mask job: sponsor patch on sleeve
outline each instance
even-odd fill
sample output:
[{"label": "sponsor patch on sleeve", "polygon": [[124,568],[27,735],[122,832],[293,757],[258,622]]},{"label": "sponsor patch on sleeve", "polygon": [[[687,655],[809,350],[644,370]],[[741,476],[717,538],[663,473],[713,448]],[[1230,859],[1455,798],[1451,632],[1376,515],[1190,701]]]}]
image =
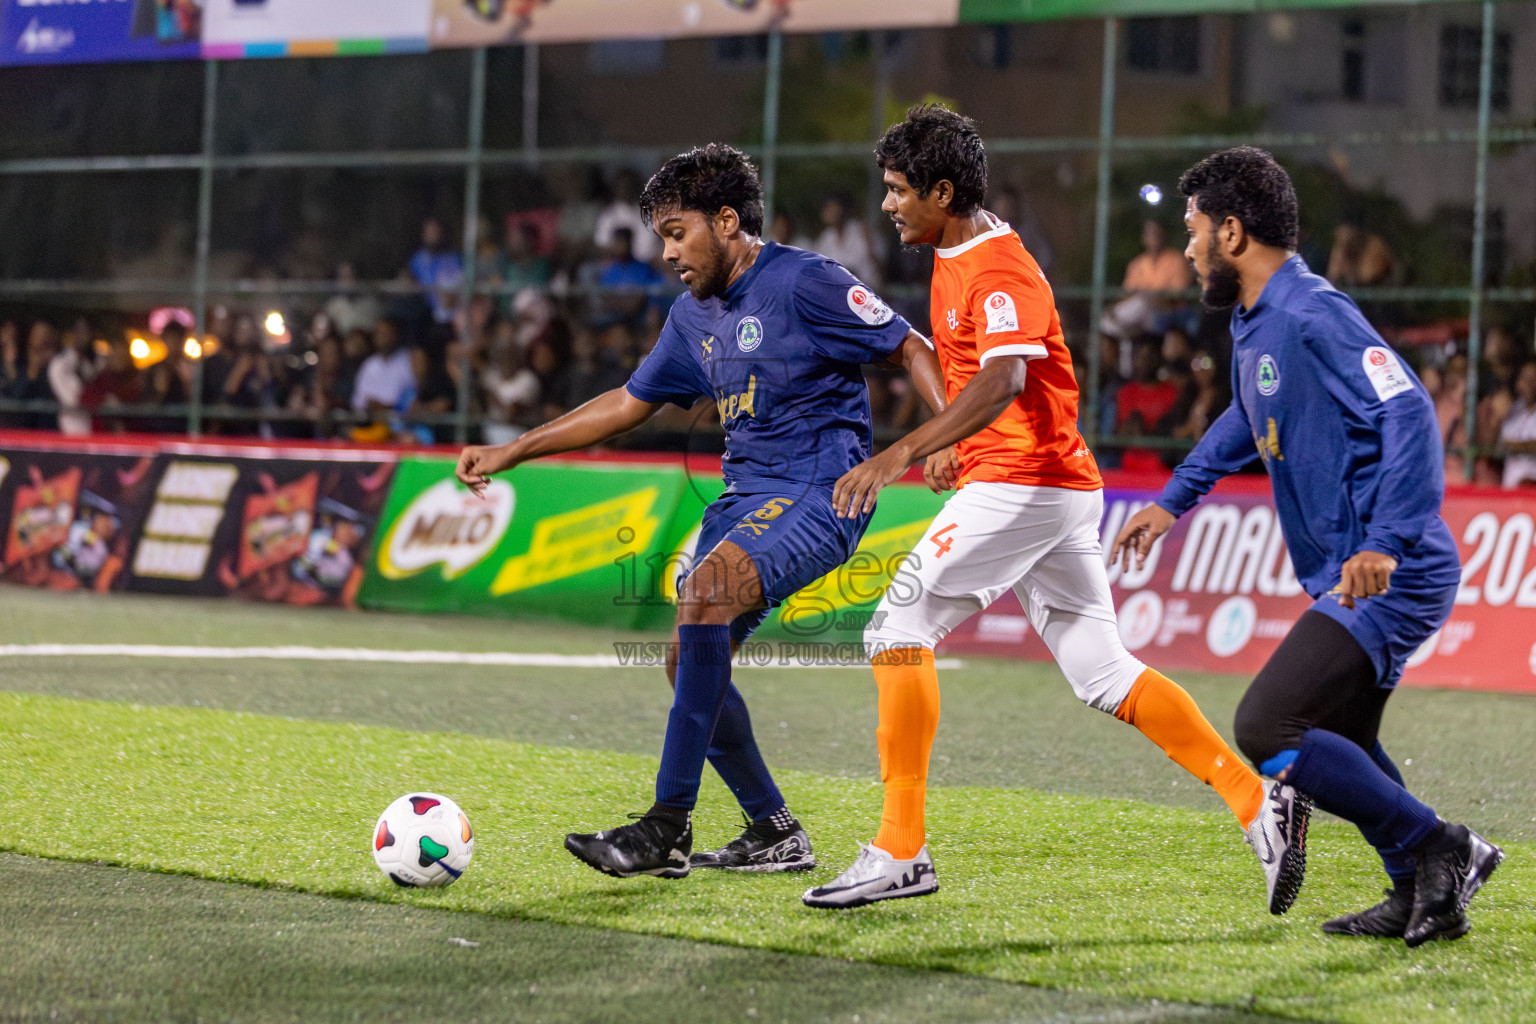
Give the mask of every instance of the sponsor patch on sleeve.
[{"label": "sponsor patch on sleeve", "polygon": [[985,334],[1013,333],[1019,331],[1019,321],[1014,300],[1009,294],[997,290],[986,297],[984,304],[986,327]]},{"label": "sponsor patch on sleeve", "polygon": [[850,310],[862,320],[872,326],[881,326],[891,321],[895,315],[894,311],[869,289],[861,284],[856,284],[848,289],[847,300]]},{"label": "sponsor patch on sleeve", "polygon": [[1381,346],[1373,346],[1366,349],[1362,356],[1362,366],[1379,399],[1384,402],[1400,394],[1413,390],[1412,379],[1391,349]]}]

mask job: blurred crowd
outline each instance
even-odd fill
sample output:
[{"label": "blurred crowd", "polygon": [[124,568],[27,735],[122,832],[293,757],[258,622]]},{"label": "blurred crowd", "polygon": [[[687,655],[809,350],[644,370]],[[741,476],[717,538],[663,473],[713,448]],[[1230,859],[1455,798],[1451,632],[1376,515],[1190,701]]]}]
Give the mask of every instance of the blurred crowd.
[{"label": "blurred crowd", "polygon": [[[0,321],[0,425],[92,432],[185,432],[193,393],[200,395],[204,433],[282,438],[342,438],[365,443],[433,444],[453,441],[464,408],[471,438],[499,444],[624,382],[657,341],[667,309],[683,287],[661,260],[661,243],[640,219],[637,175],[621,171],[603,200],[522,211],[480,224],[471,281],[461,249],[445,222],[429,217],[388,288],[362,284],[352,264],[337,266],[331,293],[309,302],[273,299],[264,305],[213,307],[202,338],[188,310],[159,309],[138,329],[112,329],[81,316],[66,325],[43,319]],[[1204,433],[1230,402],[1230,344],[1225,315],[1205,313],[1194,298],[1190,266],[1163,223],[1149,218],[1141,227],[1140,250],[1124,269],[1120,297],[1106,309],[1095,333],[1068,331],[1087,416],[1098,436],[1124,439],[1097,449],[1102,465],[1161,473]],[[1463,479],[1468,433],[1478,449],[1473,478],[1485,484],[1536,485],[1536,357],[1512,332],[1497,326],[1485,335],[1474,424],[1465,423],[1468,381],[1465,333],[1430,334],[1400,348],[1436,399],[1449,479]],[[781,211],[768,228],[771,239],[825,253],[886,295],[920,330],[928,328],[926,288],[932,257],[883,242],[848,196],[828,196],[806,230]],[[1401,265],[1382,239],[1355,225],[1340,225],[1326,258],[1327,276],[1343,287],[1389,283]],[[866,372],[877,433],[909,430],[928,414],[902,374],[870,367]],[[695,437],[714,430],[714,405],[702,402],[693,412],[668,408],[635,443],[645,447],[710,446]],[[989,195],[988,208],[1016,229],[1047,274],[1054,263],[1054,248],[1023,196],[1006,186]],[[1098,406],[1089,409],[1090,337],[1098,342]]]}]

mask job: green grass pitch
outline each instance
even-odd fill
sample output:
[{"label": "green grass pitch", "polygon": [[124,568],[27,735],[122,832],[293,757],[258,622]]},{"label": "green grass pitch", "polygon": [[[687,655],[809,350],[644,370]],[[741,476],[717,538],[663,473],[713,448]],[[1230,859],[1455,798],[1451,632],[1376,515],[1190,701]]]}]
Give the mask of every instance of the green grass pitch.
[{"label": "green grass pitch", "polygon": [[[1394,698],[1383,737],[1413,786],[1447,815],[1483,829],[1511,855],[1474,906],[1475,931],[1463,941],[1410,951],[1400,944],[1323,937],[1318,922],[1375,900],[1383,876],[1359,837],[1339,822],[1318,822],[1303,897],[1284,919],[1263,912],[1260,872],[1222,806],[1129,728],[1077,705],[1053,667],[977,661],[946,674],[929,825],[942,888],[937,896],[831,915],[801,907],[798,892],[846,865],[879,818],[873,747],[873,688],[866,672],[760,669],[738,674],[780,783],[812,833],[823,868],[795,877],[695,875],[681,882],[605,879],[560,849],[563,832],[611,825],[646,804],[668,698],[658,672],[69,658],[0,661],[0,848],[29,856],[0,856],[0,1019],[411,1019],[620,1020],[665,999],[675,1020],[1240,1020],[1259,1014],[1332,1021],[1536,1020],[1535,699],[1407,691]],[[0,596],[9,642],[287,643],[475,650],[599,651],[613,636],[545,624],[371,616],[192,602],[67,597],[5,589]],[[440,892],[396,892],[373,867],[366,845],[373,818],[392,798],[416,788],[448,792],[477,826],[477,858],[461,883]],[[711,776],[698,814],[699,843],[723,842],[736,828],[732,800]],[[1228,722],[1243,681],[1213,677],[1184,680],[1219,728]],[[56,862],[96,862],[168,875]]]}]

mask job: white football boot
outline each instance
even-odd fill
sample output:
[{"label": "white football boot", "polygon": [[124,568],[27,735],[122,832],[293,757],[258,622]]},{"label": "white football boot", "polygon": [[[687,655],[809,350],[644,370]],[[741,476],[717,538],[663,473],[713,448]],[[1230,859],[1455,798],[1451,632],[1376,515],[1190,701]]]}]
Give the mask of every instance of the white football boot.
[{"label": "white football boot", "polygon": [[853,865],[829,883],[808,890],[801,899],[808,906],[823,908],[853,908],[881,900],[928,895],[938,890],[938,882],[926,845],[912,859],[898,860],[886,851],[871,844],[860,844],[862,850]]},{"label": "white football boot", "polygon": [[1246,838],[1265,872],[1270,913],[1280,915],[1290,909],[1300,891],[1305,874],[1306,840],[1312,802],[1282,782],[1264,780],[1265,796],[1260,812],[1246,830]]}]

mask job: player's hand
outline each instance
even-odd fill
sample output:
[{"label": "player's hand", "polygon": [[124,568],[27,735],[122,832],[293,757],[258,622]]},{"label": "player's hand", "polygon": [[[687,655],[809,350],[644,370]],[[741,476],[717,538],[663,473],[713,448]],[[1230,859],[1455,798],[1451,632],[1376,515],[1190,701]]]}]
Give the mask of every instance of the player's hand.
[{"label": "player's hand", "polygon": [[1110,564],[1121,559],[1123,571],[1130,571],[1132,554],[1136,556],[1136,569],[1142,568],[1155,541],[1170,530],[1176,521],[1176,517],[1159,506],[1152,504],[1140,510],[1128,520],[1115,539],[1111,552]]},{"label": "player's hand", "polygon": [[1390,578],[1398,565],[1397,560],[1386,554],[1362,549],[1344,563],[1341,570],[1341,580],[1338,588],[1340,604],[1351,609],[1355,607],[1355,598],[1368,598],[1385,593],[1389,588]]},{"label": "player's hand", "polygon": [[878,493],[905,473],[911,462],[894,446],[849,470],[835,483],[832,497],[834,509],[838,518],[850,518],[873,511]]},{"label": "player's hand", "polygon": [[511,446],[467,446],[462,452],[456,467],[456,478],[478,497],[484,497],[485,488],[490,482],[491,474],[512,468],[517,461],[509,450]]},{"label": "player's hand", "polygon": [[955,447],[951,445],[928,456],[924,470],[924,481],[935,494],[954,489],[960,475],[960,464]]}]

